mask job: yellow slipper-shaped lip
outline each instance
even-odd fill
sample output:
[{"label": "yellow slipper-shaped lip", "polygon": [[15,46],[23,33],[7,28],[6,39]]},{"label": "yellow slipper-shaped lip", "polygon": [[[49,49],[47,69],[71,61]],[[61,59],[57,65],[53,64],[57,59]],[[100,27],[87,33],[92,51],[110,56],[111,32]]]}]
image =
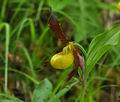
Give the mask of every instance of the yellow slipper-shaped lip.
[{"label": "yellow slipper-shaped lip", "polygon": [[53,68],[58,69],[65,69],[69,67],[69,66],[73,64],[74,58],[72,52],[66,53],[60,52],[56,54],[52,57],[50,62]]}]

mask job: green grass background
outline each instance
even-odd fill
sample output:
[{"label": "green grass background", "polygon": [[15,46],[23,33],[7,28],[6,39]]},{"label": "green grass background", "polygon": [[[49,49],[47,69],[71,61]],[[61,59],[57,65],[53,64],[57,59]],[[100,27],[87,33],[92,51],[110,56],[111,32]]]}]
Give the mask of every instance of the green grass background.
[{"label": "green grass background", "polygon": [[[116,102],[120,101],[120,50],[120,26],[119,24],[120,12],[117,10],[116,5],[118,1],[106,0],[67,0],[0,0],[0,102],[96,102]],[[65,82],[69,72],[72,70],[72,67],[65,70],[56,70],[52,68],[49,62],[51,58],[56,52],[61,51],[61,45],[57,40],[54,33],[49,29],[47,22],[44,18],[44,8],[46,4],[51,7],[53,12],[58,18],[63,30],[70,40],[78,43],[83,47],[86,52],[85,69],[85,81],[84,86],[80,81],[78,76],[73,77],[69,82]],[[18,94],[16,95],[13,89],[16,89]]]}]

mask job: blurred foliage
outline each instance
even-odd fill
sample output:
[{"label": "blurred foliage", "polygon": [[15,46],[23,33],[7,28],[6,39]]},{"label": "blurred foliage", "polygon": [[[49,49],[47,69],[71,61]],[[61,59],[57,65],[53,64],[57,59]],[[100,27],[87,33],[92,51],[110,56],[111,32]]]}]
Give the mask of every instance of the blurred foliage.
[{"label": "blurred foliage", "polygon": [[[120,12],[117,10],[116,5],[119,0],[69,0],[0,0],[0,102],[64,102],[94,102],[92,101],[101,102],[119,102],[120,100],[120,52],[120,35],[119,31],[120,27],[119,25],[120,21]],[[62,26],[63,30],[70,40],[77,42],[83,46],[87,53],[86,62],[85,82],[86,83],[82,84],[78,75],[75,76],[68,82],[65,81],[69,73],[72,69],[72,66],[65,70],[56,70],[51,67],[49,63],[51,56],[57,52],[61,51],[62,46],[60,42],[58,42],[53,32],[49,29],[48,24],[48,19],[46,19],[45,13],[50,11],[48,7],[52,7],[52,12],[57,16],[61,26]]]}]

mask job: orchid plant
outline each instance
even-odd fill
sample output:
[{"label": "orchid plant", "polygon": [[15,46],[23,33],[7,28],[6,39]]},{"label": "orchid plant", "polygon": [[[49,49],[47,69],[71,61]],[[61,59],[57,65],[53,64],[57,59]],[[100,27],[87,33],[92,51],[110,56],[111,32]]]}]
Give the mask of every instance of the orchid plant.
[{"label": "orchid plant", "polygon": [[[50,28],[55,34],[59,41],[60,40],[64,45],[64,46],[61,52],[57,53],[54,55],[52,57],[50,61],[51,64],[53,68],[58,69],[65,69],[69,67],[73,64],[74,65],[73,70],[69,73],[68,77],[68,81],[69,80],[73,77],[76,72],[77,74],[78,68],[80,68],[82,72],[84,72],[85,66],[85,57],[86,53],[83,47],[79,44],[75,42],[71,41],[68,40],[67,37],[63,31],[61,26],[56,16],[52,13],[51,12],[49,19],[48,18],[48,23]],[[82,77],[83,75],[84,73],[82,73]]]}]

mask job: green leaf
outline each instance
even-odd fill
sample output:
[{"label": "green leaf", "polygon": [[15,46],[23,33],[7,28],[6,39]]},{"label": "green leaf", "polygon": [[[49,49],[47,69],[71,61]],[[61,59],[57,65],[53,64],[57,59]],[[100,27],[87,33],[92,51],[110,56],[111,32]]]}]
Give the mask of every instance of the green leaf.
[{"label": "green leaf", "polygon": [[91,45],[90,43],[89,49],[87,54],[86,69],[87,71],[85,72],[90,72],[95,65],[102,56],[114,46],[118,44],[120,39],[120,25],[117,25],[113,27],[107,31],[103,32],[104,33],[100,34],[92,40]]},{"label": "green leaf", "polygon": [[24,101],[19,101],[7,99],[0,99],[0,102],[22,102]]},{"label": "green leaf", "polygon": [[52,86],[51,82],[47,79],[45,79],[40,83],[41,84],[37,86],[33,93],[33,95],[32,102],[46,102],[44,101],[48,99],[46,98],[48,98],[52,91]]},{"label": "green leaf", "polygon": [[7,99],[0,99],[0,102],[18,102],[16,101],[15,101]]},{"label": "green leaf", "polygon": [[54,95],[64,83],[64,82],[71,70],[72,65],[71,67],[70,65],[70,68],[65,69],[60,75],[61,76],[57,79],[56,86],[55,85],[54,89],[52,93]]},{"label": "green leaf", "polygon": [[18,98],[17,98],[14,96],[8,94],[0,93],[0,102],[24,102]]},{"label": "green leaf", "polygon": [[53,11],[56,10],[58,11],[63,9],[67,6],[71,4],[70,3],[73,1],[71,0],[69,2],[66,0],[48,0],[48,4],[49,4],[51,8],[52,6]]},{"label": "green leaf", "polygon": [[61,89],[58,93],[51,98],[48,102],[59,102],[60,98],[66,94],[71,88],[79,82],[79,80],[77,79],[75,79],[74,82],[73,82],[65,87],[66,88]]}]

